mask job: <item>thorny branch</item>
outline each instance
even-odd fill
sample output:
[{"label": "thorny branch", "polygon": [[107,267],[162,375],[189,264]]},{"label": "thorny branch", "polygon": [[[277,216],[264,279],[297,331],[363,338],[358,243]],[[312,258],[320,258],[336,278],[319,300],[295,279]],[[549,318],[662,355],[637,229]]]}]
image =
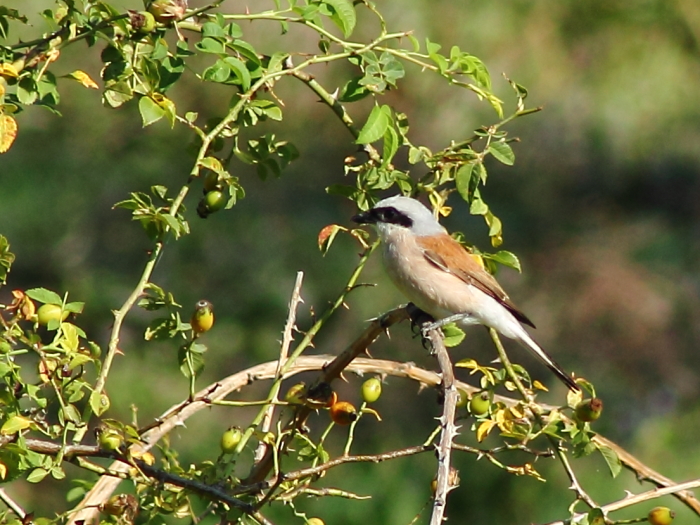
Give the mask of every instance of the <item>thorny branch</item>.
[{"label": "thorny branch", "polygon": [[[402,308],[388,313],[380,319],[373,321],[360,338],[338,357],[325,355],[300,357],[284,375],[284,379],[300,373],[318,370],[338,374],[343,368],[349,372],[383,374],[410,379],[431,387],[439,387],[442,379],[438,373],[426,370],[409,363],[359,357],[351,359],[352,355],[357,355],[390,325],[407,317]],[[182,426],[187,419],[202,410],[211,406],[212,402],[223,399],[229,394],[257,381],[274,379],[279,361],[275,360],[255,366],[232,375],[200,391],[192,402],[179,404],[166,411],[156,424],[142,434],[144,446],[132,445],[131,453],[148,450],[165,435],[178,426]],[[616,444],[598,435],[594,437],[595,441],[616,451],[625,467],[642,476],[646,480],[665,488],[664,494],[672,494],[700,515],[700,503],[684,484],[678,485],[648,467]],[[310,471],[303,469],[285,474],[283,480],[294,480],[318,473],[341,464],[365,461],[378,462],[423,452],[427,449],[422,446],[372,456],[350,456],[337,458]],[[96,506],[108,499],[121,480],[105,476],[100,480],[80,504],[71,520],[86,519],[96,515]],[[268,489],[281,480],[272,478],[234,490],[235,495]],[[454,443],[453,448],[484,455],[487,451],[496,454],[500,449],[485,451]],[[481,389],[460,381],[455,381],[456,387],[469,393],[476,393]],[[115,472],[126,472],[130,466],[117,460],[109,469]],[[494,400],[510,406],[515,405],[518,400],[496,395]],[[548,411],[557,407],[542,404],[542,410]],[[658,494],[662,494],[652,491],[644,494]]]},{"label": "thorny branch", "polygon": [[437,482],[430,525],[439,525],[443,522],[448,492],[455,488],[450,482],[451,455],[453,440],[457,434],[457,429],[454,422],[459,393],[455,385],[453,366],[446,349],[441,331],[433,328],[428,334],[431,348],[437,358],[442,377],[441,386],[444,392],[444,398],[443,413],[440,419],[442,429],[439,445],[437,449],[438,457]]}]

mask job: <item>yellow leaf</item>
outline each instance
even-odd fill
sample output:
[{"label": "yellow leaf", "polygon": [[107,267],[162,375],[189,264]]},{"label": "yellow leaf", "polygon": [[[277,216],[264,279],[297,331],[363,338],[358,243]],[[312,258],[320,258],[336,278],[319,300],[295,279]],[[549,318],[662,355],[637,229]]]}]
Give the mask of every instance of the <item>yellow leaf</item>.
[{"label": "yellow leaf", "polygon": [[17,124],[14,118],[9,115],[0,114],[0,153],[3,153],[9,150],[17,135]]},{"label": "yellow leaf", "polygon": [[496,425],[496,422],[492,420],[487,420],[482,422],[479,426],[477,430],[476,436],[478,442],[482,442]]},{"label": "yellow leaf", "polygon": [[0,65],[0,76],[8,77],[13,78],[18,78],[18,72],[14,65],[10,63],[4,63]]},{"label": "yellow leaf", "polygon": [[94,89],[99,89],[99,86],[97,84],[88,74],[81,70],[77,70],[65,76],[68,78],[71,78],[77,81],[87,88]]},{"label": "yellow leaf", "polygon": [[534,478],[538,480],[538,481],[545,482],[546,480],[539,473],[530,463],[526,463],[523,468],[524,474],[525,474]]},{"label": "yellow leaf", "polygon": [[468,358],[469,359],[464,359],[459,361],[453,366],[458,367],[473,369],[478,369],[479,365],[474,359]]},{"label": "yellow leaf", "polygon": [[540,390],[547,392],[549,392],[548,391],[547,387],[537,380],[534,380],[533,383],[533,387]]},{"label": "yellow leaf", "polygon": [[30,427],[32,420],[23,416],[14,415],[4,423],[0,429],[0,434],[5,435],[11,435]]},{"label": "yellow leaf", "polygon": [[479,266],[483,269],[485,269],[484,261],[482,256],[477,254],[469,254]]},{"label": "yellow leaf", "polygon": [[524,413],[519,406],[516,405],[509,408],[511,414],[517,419],[521,419],[525,417]]},{"label": "yellow leaf", "polygon": [[7,475],[8,470],[7,466],[3,463],[0,462],[0,479],[5,479]]}]

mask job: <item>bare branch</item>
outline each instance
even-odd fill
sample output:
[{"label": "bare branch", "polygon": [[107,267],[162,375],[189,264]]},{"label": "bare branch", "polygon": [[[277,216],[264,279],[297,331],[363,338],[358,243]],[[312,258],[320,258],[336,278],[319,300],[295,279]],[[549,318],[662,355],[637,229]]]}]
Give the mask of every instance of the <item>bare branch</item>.
[{"label": "bare branch", "polygon": [[[293,340],[293,332],[296,327],[296,314],[298,306],[303,301],[301,297],[301,287],[304,275],[303,272],[298,272],[290,301],[288,317],[285,325],[278,364],[275,374],[275,378],[279,378],[282,368],[285,364],[290,346]],[[269,431],[272,425],[275,408],[275,404],[278,400],[280,382],[276,382],[273,386],[273,391],[270,396],[271,402],[267,406],[266,411],[261,426],[261,432],[266,433]],[[254,455],[254,462],[257,463],[263,458],[268,446],[264,441],[260,441]]]},{"label": "bare branch", "polygon": [[[688,491],[692,489],[700,487],[700,478],[686,482],[672,485],[647,491],[636,495],[630,495],[618,501],[602,506],[601,510],[606,514],[646,501],[666,495],[672,495],[677,496],[679,493]],[[571,520],[551,522],[546,525],[565,525]],[[578,514],[571,518],[572,522],[586,514]]]}]

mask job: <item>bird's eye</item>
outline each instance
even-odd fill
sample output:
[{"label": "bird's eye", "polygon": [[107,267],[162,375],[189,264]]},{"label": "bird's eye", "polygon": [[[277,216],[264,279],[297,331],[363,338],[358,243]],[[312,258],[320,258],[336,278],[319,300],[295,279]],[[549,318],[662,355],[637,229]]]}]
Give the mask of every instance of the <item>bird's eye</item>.
[{"label": "bird's eye", "polygon": [[394,218],[395,220],[397,216],[398,215],[395,209],[391,208],[385,208],[382,213],[383,217],[382,216],[383,221],[388,222],[393,222]]},{"label": "bird's eye", "polygon": [[407,215],[398,210],[393,207],[385,207],[383,208],[375,208],[378,221],[385,223],[403,226],[409,228],[412,226],[413,222]]}]

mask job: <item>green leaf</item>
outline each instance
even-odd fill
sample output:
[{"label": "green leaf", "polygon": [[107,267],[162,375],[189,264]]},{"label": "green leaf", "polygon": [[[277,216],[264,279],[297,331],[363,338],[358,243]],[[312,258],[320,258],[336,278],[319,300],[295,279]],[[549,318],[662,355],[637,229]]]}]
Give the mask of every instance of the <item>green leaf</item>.
[{"label": "green leaf", "polygon": [[175,105],[173,101],[166,97],[163,96],[158,99],[158,105],[165,111],[165,115],[169,122],[172,128],[174,126],[176,118],[176,109]]},{"label": "green leaf", "polygon": [[15,259],[15,255],[9,250],[10,244],[6,237],[0,234],[0,285],[5,284],[7,276],[10,270],[11,266]]},{"label": "green leaf", "polygon": [[604,458],[613,478],[617,477],[621,471],[622,467],[620,459],[617,453],[611,448],[601,444],[594,442],[596,446],[601,453]]},{"label": "green leaf", "polygon": [[61,480],[65,478],[66,476],[65,472],[61,466],[59,465],[55,465],[51,468],[50,472],[53,478],[57,480]]},{"label": "green leaf", "polygon": [[478,194],[475,194],[470,206],[470,214],[475,215],[485,215],[488,213],[489,209],[488,205],[482,200]]},{"label": "green leaf", "polygon": [[25,292],[28,297],[42,303],[49,304],[62,305],[63,301],[59,295],[52,291],[48,290],[44,288],[37,288],[31,289]]},{"label": "green leaf", "polygon": [[[177,326],[174,320],[170,318],[156,318],[150,323],[145,332],[144,339],[148,341],[153,340],[165,340],[174,337],[177,333]],[[148,309],[155,309],[153,308],[145,307]]]},{"label": "green leaf", "polygon": [[273,102],[269,100],[262,99],[258,99],[251,102],[250,106],[259,114],[276,121],[281,121],[283,117],[282,110]]},{"label": "green leaf", "polygon": [[219,83],[222,83],[228,80],[231,74],[231,68],[222,60],[217,60],[217,62],[203,71],[202,78],[207,81]]},{"label": "green leaf", "polygon": [[166,111],[148,96],[144,96],[139,99],[139,110],[142,118],[143,126],[144,128],[158,121],[166,115]]},{"label": "green leaf", "polygon": [[238,39],[233,42],[227,45],[236,51],[243,57],[249,61],[257,66],[261,66],[261,60],[257,52],[253,46],[249,42],[242,40]]},{"label": "green leaf", "polygon": [[93,391],[89,399],[90,406],[95,415],[99,417],[103,414],[109,409],[110,405],[110,400],[106,394]]},{"label": "green leaf", "polygon": [[399,139],[398,135],[392,126],[387,126],[383,140],[382,167],[386,167],[391,162],[399,147]]},{"label": "green leaf", "polygon": [[603,510],[599,508],[594,508],[589,511],[587,515],[588,525],[604,525],[609,522],[605,517]]},{"label": "green leaf", "polygon": [[469,162],[460,166],[455,175],[455,181],[458,192],[463,199],[468,203],[471,197],[470,190],[472,174],[475,166],[474,162]]},{"label": "green leaf", "polygon": [[82,313],[85,303],[83,302],[71,302],[64,305],[63,310],[78,314]]},{"label": "green leaf", "polygon": [[235,74],[239,81],[243,90],[246,91],[250,88],[251,82],[251,77],[250,72],[242,61],[234,57],[228,57],[223,60],[234,74]]},{"label": "green leaf", "polygon": [[62,415],[65,421],[69,421],[78,424],[81,422],[81,418],[80,413],[76,407],[71,404],[67,404],[62,410],[60,415]]},{"label": "green leaf", "polygon": [[510,166],[514,164],[515,158],[514,153],[511,148],[507,143],[503,142],[498,142],[490,144],[488,151],[498,160],[502,163]]},{"label": "green leaf", "polygon": [[454,323],[450,323],[441,328],[444,336],[444,345],[448,348],[454,347],[460,344],[466,336],[465,332]]},{"label": "green leaf", "polygon": [[391,118],[391,109],[387,105],[381,106],[376,105],[372,110],[356,141],[357,144],[368,144],[376,141],[383,137],[386,130],[389,126]]},{"label": "green leaf", "polygon": [[488,175],[485,167],[483,163],[479,162],[476,166],[477,175],[482,184],[486,184],[487,179],[487,175]]},{"label": "green leaf", "polygon": [[202,25],[202,33],[203,37],[224,38],[226,34],[223,27],[216,23],[212,22],[207,22]]},{"label": "green leaf", "polygon": [[235,23],[231,22],[225,27],[226,33],[229,37],[234,38],[239,38],[243,36],[243,32],[239,25]]},{"label": "green leaf", "polygon": [[201,40],[202,41],[196,43],[195,46],[196,48],[205,53],[219,54],[223,55],[225,52],[225,48],[224,43],[217,39],[206,37]]},{"label": "green leaf", "polygon": [[352,33],[356,24],[356,15],[353,3],[349,0],[323,0],[324,3],[332,8],[333,12],[330,18],[341,30],[347,39]]},{"label": "green leaf", "polygon": [[[186,347],[181,347],[179,351],[178,358],[181,373],[187,378],[191,378],[190,364],[195,376],[198,376],[200,372],[204,369],[204,359],[202,353],[194,353],[188,352]],[[188,361],[188,356],[189,358],[189,364]]]},{"label": "green leaf", "polygon": [[40,467],[33,470],[27,477],[27,481],[31,483],[38,483],[44,479],[50,472],[44,468]]},{"label": "green leaf", "polygon": [[521,265],[519,260],[517,256],[511,252],[505,250],[501,250],[495,254],[484,254],[484,257],[503,265],[514,269],[518,271],[518,272],[522,272]]},{"label": "green leaf", "polygon": [[489,227],[489,235],[491,239],[492,246],[497,247],[501,245],[503,241],[502,236],[502,224],[499,218],[494,215],[490,210],[484,216],[485,221]]},{"label": "green leaf", "polygon": [[358,76],[348,81],[342,89],[338,99],[341,102],[354,102],[362,99],[369,95],[371,91],[361,84],[362,76]]}]

